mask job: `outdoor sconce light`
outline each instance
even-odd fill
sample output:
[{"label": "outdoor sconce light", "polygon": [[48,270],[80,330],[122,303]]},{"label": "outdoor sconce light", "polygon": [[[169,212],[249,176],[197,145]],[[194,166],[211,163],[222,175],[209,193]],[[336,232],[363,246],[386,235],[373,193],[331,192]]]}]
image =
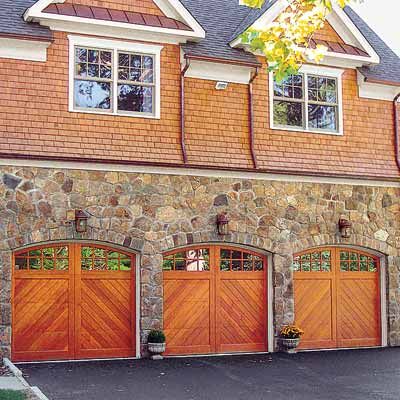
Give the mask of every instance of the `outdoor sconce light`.
[{"label": "outdoor sconce light", "polygon": [[350,238],[351,236],[352,224],[349,220],[345,219],[340,219],[339,222],[339,230],[342,238]]},{"label": "outdoor sconce light", "polygon": [[227,83],[229,82],[217,82],[215,88],[217,90],[225,90],[227,89],[229,84]]},{"label": "outdoor sconce light", "polygon": [[87,230],[88,221],[89,217],[89,214],[82,210],[76,210],[75,213],[75,228],[77,233],[85,233]]},{"label": "outdoor sconce light", "polygon": [[229,230],[228,226],[229,222],[229,219],[226,213],[222,213],[217,216],[217,226],[218,234],[222,236],[228,235],[229,234]]}]

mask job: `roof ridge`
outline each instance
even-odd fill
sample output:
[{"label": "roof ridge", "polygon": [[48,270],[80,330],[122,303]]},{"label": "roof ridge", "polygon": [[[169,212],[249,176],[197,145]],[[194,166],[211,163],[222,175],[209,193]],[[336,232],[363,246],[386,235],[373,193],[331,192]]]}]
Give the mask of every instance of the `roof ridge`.
[{"label": "roof ridge", "polygon": [[[255,23],[259,17],[260,17],[271,7],[279,0],[265,0],[265,1],[262,7],[258,9],[256,8],[250,8],[249,12],[244,18],[239,25],[233,34],[230,40],[231,41],[235,39],[241,34],[243,33]],[[254,17],[250,19],[251,14],[254,14]]]}]

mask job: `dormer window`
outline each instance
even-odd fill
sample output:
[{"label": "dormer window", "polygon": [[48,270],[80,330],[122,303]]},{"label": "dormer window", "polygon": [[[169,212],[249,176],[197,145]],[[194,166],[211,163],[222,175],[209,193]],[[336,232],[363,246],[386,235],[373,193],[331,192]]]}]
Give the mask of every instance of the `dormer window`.
[{"label": "dormer window", "polygon": [[160,112],[160,56],[161,46],[127,43],[82,37],[71,37],[70,42],[71,59],[70,64],[71,78],[70,91],[70,111],[120,115],[151,118],[159,118]]},{"label": "dormer window", "polygon": [[300,73],[296,75],[292,75],[286,78],[281,82],[277,82],[274,76],[271,73],[271,105],[271,127],[274,129],[304,131],[316,133],[342,134],[343,130],[342,128],[341,81],[342,70],[330,69],[323,67],[316,67],[314,72],[310,67],[303,67]]}]

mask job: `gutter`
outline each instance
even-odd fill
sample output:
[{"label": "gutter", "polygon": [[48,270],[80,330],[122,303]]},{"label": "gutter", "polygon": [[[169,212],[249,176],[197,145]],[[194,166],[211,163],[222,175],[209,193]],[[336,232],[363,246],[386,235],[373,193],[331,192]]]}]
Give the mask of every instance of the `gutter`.
[{"label": "gutter", "polygon": [[365,77],[364,80],[365,82],[370,83],[386,85],[391,86],[400,87],[400,82],[390,81],[374,79],[369,78]]},{"label": "gutter", "polygon": [[396,163],[399,170],[400,172],[400,149],[399,118],[399,110],[398,112],[399,107],[398,102],[400,99],[400,93],[394,98],[393,102],[394,114],[394,122],[395,142],[394,140],[395,146],[395,153]]},{"label": "gutter", "polygon": [[180,87],[181,114],[180,133],[180,141],[182,154],[183,162],[186,165],[188,161],[186,145],[185,128],[185,75],[190,66],[190,60],[186,57],[186,64],[181,72]]},{"label": "gutter", "polygon": [[52,36],[48,37],[33,35],[14,34],[8,33],[0,33],[0,38],[7,38],[19,40],[33,41],[37,41],[49,43],[53,43],[54,42],[54,38]]},{"label": "gutter", "polygon": [[258,67],[257,67],[255,71],[252,75],[250,79],[248,89],[249,87],[249,139],[251,155],[253,163],[254,168],[258,170],[258,163],[256,154],[255,149],[254,126],[254,112],[253,89],[253,83],[254,81],[257,77],[259,72]]},{"label": "gutter", "polygon": [[256,67],[261,67],[262,65],[261,63],[257,62],[249,62],[237,60],[228,59],[213,57],[202,56],[194,55],[189,54],[191,53],[186,53],[184,57],[186,58],[184,59],[189,59],[208,62],[213,62],[218,63],[235,65],[239,66]]}]

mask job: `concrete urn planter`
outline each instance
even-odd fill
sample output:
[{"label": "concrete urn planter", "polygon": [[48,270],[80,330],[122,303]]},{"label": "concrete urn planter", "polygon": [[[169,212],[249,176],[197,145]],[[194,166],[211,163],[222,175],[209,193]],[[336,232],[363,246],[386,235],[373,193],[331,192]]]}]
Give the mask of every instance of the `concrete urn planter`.
[{"label": "concrete urn planter", "polygon": [[287,338],[280,338],[280,342],[282,350],[290,354],[296,353],[296,350],[299,345],[300,341],[300,338],[291,339]]},{"label": "concrete urn planter", "polygon": [[166,343],[153,343],[149,342],[148,345],[148,349],[151,354],[151,358],[154,360],[161,360],[163,359],[162,354],[163,353],[166,351]]}]

